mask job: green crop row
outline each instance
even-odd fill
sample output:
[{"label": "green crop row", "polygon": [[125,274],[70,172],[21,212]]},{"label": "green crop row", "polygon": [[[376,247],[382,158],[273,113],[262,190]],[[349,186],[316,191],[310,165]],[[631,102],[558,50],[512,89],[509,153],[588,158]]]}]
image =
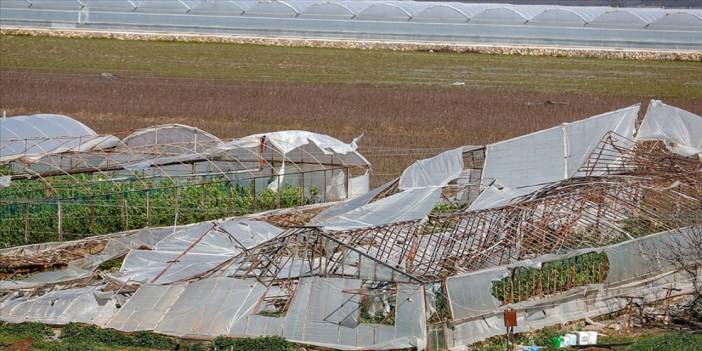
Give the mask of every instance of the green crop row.
[{"label": "green crop row", "polygon": [[492,295],[504,303],[515,303],[528,300],[535,297],[563,292],[575,287],[590,284],[602,283],[606,280],[608,267],[607,254],[593,252],[578,256],[556,261],[544,262],[541,268],[517,267],[512,270],[512,275],[493,282],[491,291]]},{"label": "green crop row", "polygon": [[63,240],[72,240],[94,235],[141,228],[193,223],[212,219],[246,214],[278,208],[284,208],[319,202],[316,186],[306,189],[285,184],[278,192],[267,189],[255,193],[252,185],[241,185],[227,181],[211,181],[196,183],[175,183],[170,179],[163,179],[159,182],[146,183],[140,180],[113,183],[94,182],[87,186],[58,186],[61,180],[55,180],[50,191],[41,182],[28,180],[13,182],[11,187],[0,190],[0,198],[3,202],[0,206],[0,247],[7,247],[30,243],[36,243]]}]

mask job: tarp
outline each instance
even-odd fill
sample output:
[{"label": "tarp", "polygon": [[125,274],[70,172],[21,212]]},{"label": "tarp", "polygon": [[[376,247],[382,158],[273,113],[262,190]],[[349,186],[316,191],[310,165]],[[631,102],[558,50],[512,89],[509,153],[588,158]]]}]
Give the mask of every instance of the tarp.
[{"label": "tarp", "polygon": [[702,116],[697,115],[679,108],[667,105],[658,100],[652,100],[639,130],[636,136],[636,140],[660,140],[664,141],[667,147],[671,152],[685,156],[697,155],[702,153]]}]

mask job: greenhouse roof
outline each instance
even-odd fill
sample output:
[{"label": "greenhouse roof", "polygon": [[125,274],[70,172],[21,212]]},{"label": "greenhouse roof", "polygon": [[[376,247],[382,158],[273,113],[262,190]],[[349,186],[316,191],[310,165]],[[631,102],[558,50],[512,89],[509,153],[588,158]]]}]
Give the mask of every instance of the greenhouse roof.
[{"label": "greenhouse roof", "polygon": [[199,35],[230,35],[318,39],[369,40],[433,43],[554,46],[561,47],[592,47],[682,50],[702,50],[702,9],[641,8],[540,5],[517,5],[494,3],[473,3],[444,1],[340,0],[277,0],[267,1],[245,0],[139,1],[117,0],[4,0],[0,2],[0,24],[5,26],[158,33],[183,33]]},{"label": "greenhouse roof", "polygon": [[50,114],[37,114],[39,115],[20,116],[0,118],[0,163],[21,157],[34,156],[63,152],[76,149],[87,150],[100,147],[114,147],[113,138],[109,137],[100,137],[90,128],[78,121],[66,116]]},{"label": "greenhouse roof", "polygon": [[249,16],[264,17],[343,18],[357,20],[403,21],[433,21],[437,23],[456,22],[459,18],[464,22],[549,25],[555,23],[577,26],[609,26],[639,28],[661,25],[681,27],[696,30],[702,30],[702,10],[694,9],[632,8],[593,7],[546,5],[522,5],[435,1],[430,2],[414,1],[347,1],[282,0],[266,1],[244,0],[191,0],[187,1],[153,0],[130,1],[125,0],[4,0],[3,7],[13,8],[93,10],[98,11],[126,11],[134,13],[147,13],[216,14],[220,16]]}]

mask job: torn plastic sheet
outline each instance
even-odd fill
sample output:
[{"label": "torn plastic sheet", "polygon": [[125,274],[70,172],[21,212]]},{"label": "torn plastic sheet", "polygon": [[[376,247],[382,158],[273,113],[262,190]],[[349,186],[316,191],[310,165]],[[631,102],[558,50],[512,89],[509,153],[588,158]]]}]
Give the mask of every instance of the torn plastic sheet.
[{"label": "torn plastic sheet", "polygon": [[461,147],[440,153],[434,157],[417,161],[405,169],[400,177],[399,188],[403,190],[415,188],[430,187],[439,187],[447,185],[448,183],[459,176],[463,170],[464,166],[463,159],[463,147]]},{"label": "torn plastic sheet", "polygon": [[353,292],[360,288],[362,280],[350,279],[310,277],[301,279],[293,297],[287,313],[279,317],[258,315],[255,308],[267,289],[255,280],[219,277],[204,279],[190,283],[179,283],[168,285],[144,285],[132,297],[111,319],[106,326],[124,331],[151,330],[159,333],[183,337],[213,337],[224,335],[235,337],[253,337],[265,335],[280,335],[291,341],[343,350],[372,349],[398,349],[418,346],[422,348],[426,340],[423,289],[420,285],[398,284],[395,325],[386,325],[359,323],[360,295]]},{"label": "torn plastic sheet", "polygon": [[[100,253],[69,262],[67,266],[63,269],[53,271],[39,272],[25,279],[16,281],[8,280],[4,280],[0,281],[0,290],[6,290],[34,288],[49,284],[54,284],[88,278],[93,275],[96,268],[104,262],[124,255],[128,253],[130,249],[150,247],[156,242],[167,235],[169,231],[168,229],[143,229],[140,230],[116,234],[106,238],[108,241],[105,247]],[[63,244],[54,243],[54,245],[48,244],[38,245],[44,247],[48,250],[59,247]],[[25,249],[27,250],[35,249],[31,246]],[[100,240],[100,238],[93,238],[90,240]],[[38,246],[37,250],[42,250]]]},{"label": "torn plastic sheet", "polygon": [[111,278],[126,282],[152,282],[160,284],[170,283],[200,275],[216,268],[232,257],[232,255],[204,254],[188,253],[182,256],[177,252],[147,251],[149,250],[132,250],[127,256],[123,265],[119,272],[110,275]]},{"label": "torn plastic sheet", "polygon": [[674,153],[685,156],[692,156],[702,153],[702,116],[697,115],[679,108],[667,105],[658,100],[652,100],[636,137],[639,140],[660,140],[664,141],[668,150]]},{"label": "torn plastic sheet", "polygon": [[[689,228],[662,232],[617,244],[599,248],[589,248],[577,250],[564,254],[550,254],[531,259],[515,262],[511,264],[455,276],[447,278],[446,283],[448,293],[449,303],[454,320],[474,318],[498,310],[503,304],[492,295],[492,282],[499,280],[510,275],[513,268],[520,267],[529,267],[538,268],[545,262],[549,262],[567,259],[593,252],[606,252],[609,262],[608,267],[607,284],[615,285],[648,278],[657,274],[676,269],[670,263],[660,259],[670,250],[671,243],[685,246],[687,238],[694,232]],[[540,303],[532,301],[514,305],[525,306]],[[690,250],[690,260],[698,259]],[[569,292],[565,292],[560,296],[567,296]]]},{"label": "torn plastic sheet", "polygon": [[119,272],[110,274],[111,278],[125,282],[129,281],[145,283],[152,282],[162,284],[170,283],[194,277],[209,272],[248,249],[273,238],[283,232],[283,230],[262,221],[232,219],[221,221],[208,221],[187,226],[170,234],[155,244],[153,250],[133,250],[127,255]]},{"label": "torn plastic sheet", "polygon": [[50,324],[66,324],[71,322],[88,323],[103,326],[107,320],[117,311],[116,300],[110,297],[106,298],[98,287],[87,287],[82,288],[53,291],[38,297],[23,297],[15,293],[11,297],[0,302],[0,320],[13,323],[34,322],[40,322]]},{"label": "torn plastic sheet", "polygon": [[226,221],[218,223],[219,227],[221,228],[229,234],[240,244],[246,249],[249,249],[261,243],[269,240],[277,236],[284,230],[265,222],[250,220],[234,220],[232,221]]},{"label": "torn plastic sheet", "polygon": [[485,209],[506,204],[516,196],[527,194],[526,189],[534,191],[548,184],[574,176],[606,134],[612,132],[633,140],[636,118],[641,105],[637,104],[626,108],[595,116],[582,120],[539,131],[531,134],[488,145],[486,149],[486,155],[481,184],[492,185],[494,189],[479,196],[470,206],[470,210]]},{"label": "torn plastic sheet", "polygon": [[692,262],[700,259],[693,248],[695,244],[690,242],[691,238],[698,234],[692,227],[687,227],[654,234],[642,238],[608,246],[602,250],[607,254],[609,265],[607,280],[609,284],[632,281],[653,275],[660,271],[673,269],[675,264],[672,260],[676,257],[671,254],[673,248],[680,259]]},{"label": "torn plastic sheet", "polygon": [[309,222],[309,225],[318,226],[323,226],[326,221],[330,219],[351,211],[367,204],[381,193],[385,191],[390,187],[394,185],[397,179],[386,183],[379,187],[359,196],[339,203],[331,206],[320,213]]},{"label": "torn plastic sheet", "polygon": [[10,186],[11,184],[11,176],[0,176],[0,188],[6,188]]},{"label": "torn plastic sheet", "polygon": [[[264,152],[269,153],[271,148],[278,150],[273,154],[265,158],[280,161],[286,159],[293,161],[301,160],[316,161],[323,163],[335,163],[343,165],[371,165],[357,150],[358,137],[349,144],[327,135],[303,131],[292,130],[252,135],[223,143],[217,146],[218,153],[225,153],[229,150],[248,150],[248,154],[259,155],[261,141],[265,139],[266,147]],[[323,162],[332,160],[336,162]]]},{"label": "torn plastic sheet", "polygon": [[[567,292],[538,300],[515,304],[508,306],[517,310],[517,325],[514,329],[515,333],[528,332],[545,327],[599,316],[616,312],[626,308],[628,301],[620,296],[635,296],[643,298],[646,303],[658,301],[665,298],[668,288],[680,289],[680,292],[691,292],[695,289],[688,276],[680,272],[675,273],[665,273],[630,284],[618,286],[598,284],[575,288]],[[454,350],[467,350],[469,345],[494,336],[505,334],[504,321],[501,309],[487,311],[481,316],[456,322],[453,329],[447,329],[449,349]]]},{"label": "torn plastic sheet", "polygon": [[441,199],[442,188],[436,188],[418,188],[406,190],[401,192],[362,206],[340,215],[325,220],[323,229],[328,230],[343,230],[388,224],[405,221],[422,219],[427,216]]}]

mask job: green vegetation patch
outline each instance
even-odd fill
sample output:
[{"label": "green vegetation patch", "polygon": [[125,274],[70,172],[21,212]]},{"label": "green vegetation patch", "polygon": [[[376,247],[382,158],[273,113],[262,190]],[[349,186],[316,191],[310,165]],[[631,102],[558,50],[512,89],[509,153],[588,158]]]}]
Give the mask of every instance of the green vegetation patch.
[{"label": "green vegetation patch", "polygon": [[517,303],[541,296],[563,292],[575,287],[591,284],[601,283],[606,281],[609,263],[606,253],[593,252],[578,256],[556,261],[544,262],[541,268],[517,267],[512,270],[512,275],[492,283],[491,294],[504,303]]},{"label": "green vegetation patch", "polygon": [[625,349],[627,351],[654,351],[671,350],[680,351],[702,351],[702,335],[695,335],[683,332],[674,333],[644,337],[634,343]]},{"label": "green vegetation patch", "polygon": [[218,337],[211,342],[190,342],[144,331],[128,334],[109,329],[103,329],[96,326],[71,323],[62,328],[59,337],[54,337],[54,330],[45,324],[35,323],[9,324],[0,324],[0,350],[24,347],[30,350],[63,351],[146,351],[162,350],[195,351],[294,351],[299,350],[296,345],[279,336],[235,339],[222,336]]},{"label": "green vegetation patch", "polygon": [[698,97],[702,94],[702,66],[697,62],[646,61],[535,56],[498,55],[434,52],[399,52],[388,50],[365,50],[266,46],[237,44],[66,38],[4,35],[0,37],[0,69],[85,73],[111,72],[123,76],[139,76],[268,81],[303,81],[308,82],[410,84],[448,85],[457,81],[465,82],[465,86],[511,88],[524,91],[542,91],[600,93],[618,96],[647,95],[662,97]]},{"label": "green vegetation patch", "polygon": [[257,192],[255,197],[253,187],[218,179],[208,179],[200,182],[176,183],[171,179],[144,181],[135,179],[119,182],[97,182],[90,175],[48,177],[52,186],[48,188],[38,180],[15,180],[10,187],[0,189],[0,238],[0,248],[25,244],[58,241],[60,237],[64,240],[75,240],[94,235],[111,233],[134,229],[173,225],[176,220],[178,224],[186,224],[280,208],[286,208],[319,202],[319,196],[316,187],[305,189],[287,184],[282,186],[278,193],[270,189]]}]

